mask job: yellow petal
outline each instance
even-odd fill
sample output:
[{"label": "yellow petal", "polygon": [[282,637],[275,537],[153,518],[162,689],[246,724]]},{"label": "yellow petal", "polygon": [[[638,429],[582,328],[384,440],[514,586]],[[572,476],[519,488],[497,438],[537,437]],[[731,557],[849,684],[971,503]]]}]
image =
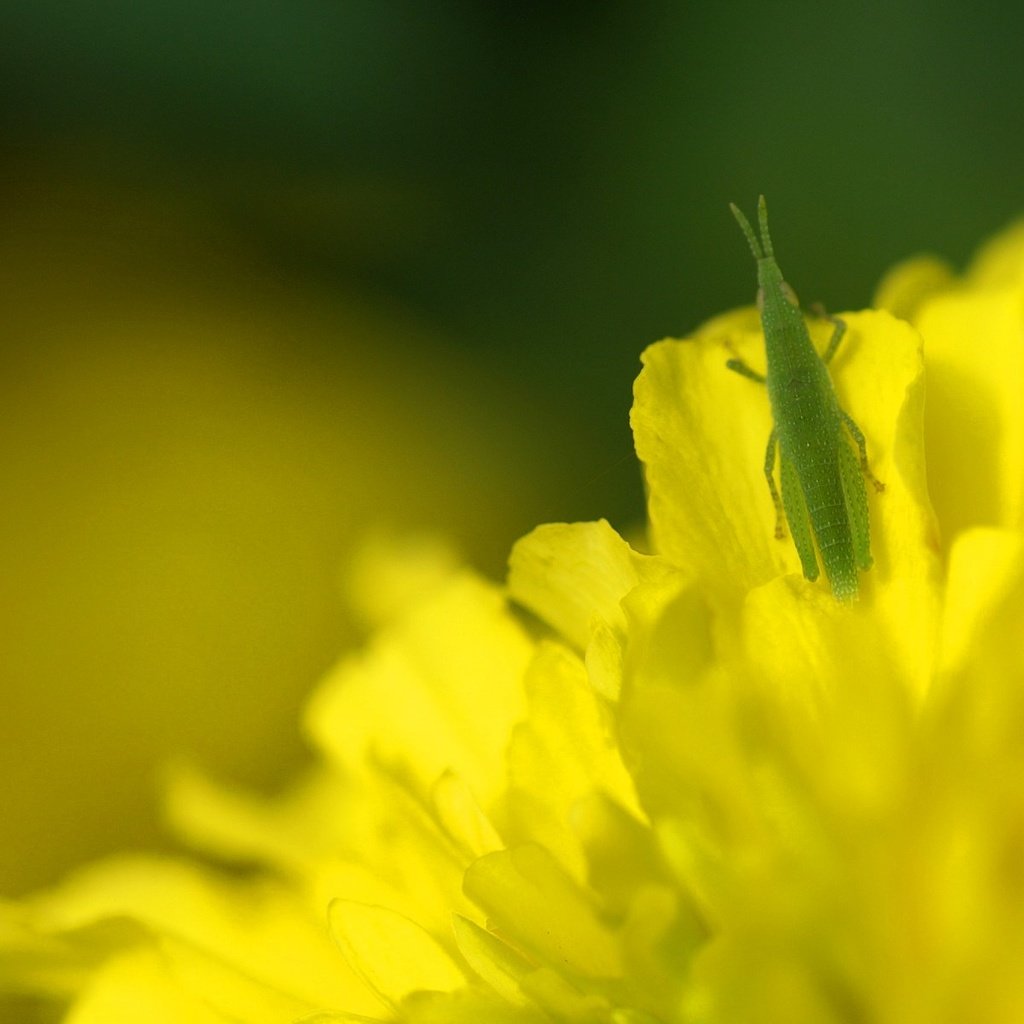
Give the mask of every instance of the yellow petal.
[{"label": "yellow petal", "polygon": [[255,860],[292,872],[299,871],[317,857],[336,849],[344,830],[337,811],[348,796],[338,778],[322,768],[312,770],[282,795],[271,798],[211,780],[192,765],[180,761],[166,771],[164,814],[174,831],[194,847],[224,860],[250,863]]},{"label": "yellow petal", "polygon": [[974,662],[1013,664],[1019,660],[1019,638],[1015,629],[999,631],[993,628],[993,620],[1010,625],[1003,610],[1019,586],[1024,575],[1024,536],[1017,531],[989,529],[973,529],[960,534],[952,546],[942,630],[942,650],[938,665],[945,676],[949,676],[970,671]]},{"label": "yellow petal", "polygon": [[[954,546],[951,557],[941,662],[942,672],[934,717],[947,733],[938,732],[935,740],[956,749],[962,772],[978,772],[977,787],[991,800],[1003,799],[998,779],[1017,780],[1024,769],[1020,738],[1020,724],[1024,717],[1024,691],[1020,684],[1024,668],[1020,644],[1020,626],[1024,619],[1024,534],[1017,531],[978,529],[963,533]],[[1000,829],[1015,831],[1019,812],[1008,810],[992,814]],[[1019,802],[1017,787],[1010,787],[1006,800]]]},{"label": "yellow petal", "polygon": [[[460,902],[461,875],[465,864],[502,843],[465,782],[449,772],[440,778],[429,794],[410,792],[405,780],[383,771],[366,777],[358,788],[343,782],[335,772],[320,766],[282,795],[272,799],[212,784],[192,769],[179,765],[170,777],[168,814],[177,830],[196,847],[245,866],[257,861],[293,878],[311,912],[318,916],[333,898],[343,897],[361,902],[405,906],[416,919],[442,928],[454,906]],[[381,821],[380,807],[389,807],[388,820]],[[460,848],[458,857],[452,849],[453,841]]]},{"label": "yellow petal", "polygon": [[655,821],[670,816],[694,822],[694,829],[707,831],[715,842],[739,841],[756,833],[761,817],[749,766],[745,760],[735,724],[736,707],[729,691],[710,679],[689,689],[656,685],[631,688],[621,707],[620,727],[627,756],[647,815]]},{"label": "yellow petal", "polygon": [[833,375],[840,403],[857,421],[867,437],[868,455],[874,473],[885,482],[885,492],[879,495],[868,485],[871,520],[871,547],[875,562],[871,571],[861,574],[863,600],[873,607],[886,631],[887,643],[914,693],[924,694],[931,677],[938,619],[941,572],[939,535],[926,475],[925,410],[925,380],[920,337],[914,329],[881,310],[847,315],[852,351],[836,356]]},{"label": "yellow petal", "polygon": [[384,1019],[379,1017],[371,1017],[339,1011],[323,1011],[307,1015],[294,1022],[294,1024],[388,1024],[393,1018]]},{"label": "yellow petal", "polygon": [[28,907],[0,899],[0,992],[42,993],[61,1000],[78,990],[87,978],[95,962],[107,953],[107,949],[99,940],[92,949],[85,943],[72,943],[63,937],[44,933],[32,926],[32,915]]},{"label": "yellow petal", "polygon": [[582,653],[590,642],[595,619],[624,627],[624,618],[619,605],[622,598],[643,579],[655,578],[666,571],[656,558],[635,552],[604,520],[591,523],[549,524],[538,527],[514,545],[509,562],[508,590],[511,597],[538,616]]},{"label": "yellow petal", "polygon": [[339,1011],[319,1011],[312,1014],[306,1015],[295,1021],[294,1024],[388,1024],[394,1018],[388,1017],[387,1019],[356,1014]]},{"label": "yellow petal", "polygon": [[926,343],[928,383],[926,430],[931,494],[947,545],[960,530],[973,526],[1021,526],[1024,513],[1024,404],[1021,400],[1020,383],[1024,377],[1024,279],[1012,286],[960,290],[942,295],[923,306],[917,322]]},{"label": "yellow petal", "polygon": [[109,959],[88,985],[66,1018],[66,1024],[216,1024],[231,1024],[231,1019],[217,1012],[183,988],[157,949],[144,945]]},{"label": "yellow petal", "polygon": [[465,887],[467,895],[485,911],[494,922],[495,929],[526,950],[557,968],[592,978],[617,976],[621,970],[619,951],[614,937],[602,923],[585,892],[575,884],[547,851],[538,846],[524,846],[488,855],[475,862],[466,872]]},{"label": "yellow petal", "polygon": [[918,311],[926,300],[954,286],[955,278],[952,269],[946,262],[931,256],[919,256],[899,263],[887,272],[876,289],[872,304],[876,308],[886,310],[898,318],[913,322]]},{"label": "yellow petal", "polygon": [[620,602],[638,583],[664,578],[670,568],[658,558],[637,553],[603,520],[594,523],[552,524],[539,527],[516,543],[510,556],[508,586],[510,597],[537,615],[578,650],[584,653],[592,684],[598,692],[612,700],[617,698],[621,682],[621,662],[627,624]]},{"label": "yellow petal", "polygon": [[369,536],[358,546],[344,576],[345,589],[349,605],[367,626],[376,627],[394,618],[434,591],[459,570],[459,560],[450,544],[438,537],[421,535],[394,537],[377,532]]},{"label": "yellow petal", "polygon": [[588,1024],[592,1021],[603,1021],[609,1019],[610,1009],[607,999],[594,993],[584,993],[554,968],[543,966],[534,970],[523,979],[523,989],[530,998],[545,1011],[546,1019],[573,1024]]},{"label": "yellow petal", "polygon": [[511,842],[535,841],[544,844],[579,881],[586,874],[582,849],[570,817],[578,802],[599,792],[638,812],[633,784],[620,759],[611,719],[589,685],[583,664],[575,654],[554,643],[543,644],[526,674],[525,685],[529,702],[528,719],[516,728],[509,751],[510,800],[512,819]]},{"label": "yellow petal", "polygon": [[124,918],[138,922],[154,935],[174,940],[181,948],[181,962],[194,964],[189,983],[204,987],[207,967],[189,952],[190,947],[222,965],[225,978],[233,971],[238,980],[239,999],[246,999],[243,978],[258,978],[268,990],[308,1010],[320,1005],[345,1005],[357,1011],[368,1004],[361,985],[344,967],[324,934],[321,922],[286,890],[266,880],[254,885],[220,879],[213,872],[183,863],[152,857],[121,857],[82,870],[57,889],[34,898],[32,908],[37,928],[50,932],[68,932],[111,919]]},{"label": "yellow petal", "polygon": [[532,970],[531,964],[517,952],[497,937],[462,915],[456,915],[453,920],[455,935],[459,950],[471,968],[496,992],[513,1005],[524,1005],[528,1003],[520,987],[522,981]]},{"label": "yellow petal", "polygon": [[502,841],[492,822],[484,813],[463,780],[449,772],[439,780],[433,791],[433,802],[439,822],[450,839],[458,844],[461,852],[470,860],[501,848]]},{"label": "yellow petal", "polygon": [[464,989],[453,993],[420,992],[410,995],[403,1003],[401,1009],[401,1020],[406,1024],[550,1024],[551,1018],[530,1007],[510,1005],[495,994],[482,990]]},{"label": "yellow petal", "polygon": [[[765,750],[777,760],[776,768],[788,774],[796,766],[804,781],[799,784],[817,796],[819,814],[855,819],[879,814],[900,794],[920,678],[904,675],[901,653],[883,618],[865,604],[843,605],[801,581],[779,580],[751,593],[744,609],[743,663],[735,670],[748,678],[748,714],[755,718]],[[771,786],[770,798],[789,802],[788,820],[796,826],[800,814],[788,794],[778,788],[783,781],[762,776],[762,781]],[[928,652],[929,670],[935,625],[918,641]],[[813,848],[813,840],[804,833],[793,833],[792,842]],[[770,796],[762,795],[761,804],[766,807]]]},{"label": "yellow petal", "polygon": [[444,830],[430,795],[410,792],[405,779],[383,772],[370,774],[339,810],[350,830],[333,857],[318,862],[307,878],[316,905],[323,905],[335,898],[376,905],[400,907],[407,915],[438,937],[447,933],[451,911],[470,909],[461,891],[463,871],[471,859]]},{"label": "yellow petal", "polygon": [[738,771],[729,690],[720,684],[715,620],[695,585],[673,591],[660,587],[654,601],[641,587],[625,602],[631,618],[631,638],[623,696],[617,711],[617,732],[623,755],[648,816],[683,813],[709,813],[709,806],[693,806],[695,788],[704,785],[720,789],[743,802],[747,794],[746,780]]},{"label": "yellow petal", "polygon": [[752,382],[728,371],[724,364],[731,354],[725,347],[727,340],[739,352],[757,351],[758,334],[748,329],[749,317],[740,313],[732,320],[721,318],[719,336],[707,334],[694,341],[664,341],[648,348],[642,356],[643,368],[635,384],[631,418],[637,453],[643,465],[648,489],[648,512],[654,550],[716,590],[745,590],[797,565],[794,555],[773,540],[773,508],[760,470],[771,425],[766,393]]},{"label": "yellow petal", "polygon": [[735,637],[720,634],[721,624],[696,586],[689,586],[668,594],[658,594],[659,601],[633,600],[646,596],[640,587],[627,603],[633,621],[625,687],[616,718],[624,758],[634,779],[646,814],[653,819],[666,815],[711,819],[727,831],[748,829],[754,811],[749,784],[741,759],[732,685],[722,663],[723,655],[730,657],[736,645]]},{"label": "yellow petal", "polygon": [[630,904],[628,918],[623,927],[623,946],[630,968],[628,978],[633,1001],[657,1011],[654,1020],[670,1019],[680,1002],[686,987],[684,965],[691,963],[697,949],[705,943],[708,937],[703,922],[699,921],[691,905],[675,887],[649,882],[635,892]]},{"label": "yellow petal", "polygon": [[368,762],[375,759],[401,768],[425,794],[447,770],[462,776],[486,810],[504,785],[503,750],[512,725],[522,717],[524,709],[520,680],[533,646],[506,609],[501,592],[468,574],[461,574],[378,635],[365,653],[346,659],[313,698],[307,714],[307,725],[320,747],[357,778],[365,775]]},{"label": "yellow petal", "polygon": [[[158,945],[180,990],[200,1000],[226,1022],[243,1020],[250,1024],[290,1024],[296,1017],[308,1013],[316,1004],[275,987],[272,975],[251,976],[238,970],[236,965],[225,961],[222,950],[211,951],[171,937],[160,937]],[[277,953],[283,961],[290,959],[283,951],[288,947],[280,946]]]},{"label": "yellow petal", "polygon": [[967,275],[967,283],[974,288],[982,288],[1018,285],[1024,280],[1024,221],[1018,221],[1002,231],[983,245],[973,259]]},{"label": "yellow petal", "polygon": [[661,860],[650,827],[603,794],[596,794],[577,802],[573,809],[573,823],[587,856],[588,880],[591,887],[601,895],[602,903],[610,917],[622,917],[627,914],[636,892],[656,880],[663,880]]},{"label": "yellow petal", "polygon": [[329,916],[331,932],[351,967],[388,1006],[396,1007],[411,993],[426,990],[447,992],[462,988],[467,980],[456,963],[434,938],[416,924],[395,910],[337,899],[330,905]]}]

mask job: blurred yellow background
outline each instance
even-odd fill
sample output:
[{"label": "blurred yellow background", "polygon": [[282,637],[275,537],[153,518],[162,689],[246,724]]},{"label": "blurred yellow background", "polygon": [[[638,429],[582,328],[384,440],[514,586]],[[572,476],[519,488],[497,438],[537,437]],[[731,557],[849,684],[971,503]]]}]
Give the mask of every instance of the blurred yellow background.
[{"label": "blurred yellow background", "polygon": [[500,572],[506,546],[544,499],[543,459],[520,426],[526,411],[508,390],[453,353],[409,319],[335,287],[329,291],[268,271],[245,247],[197,215],[185,196],[162,193],[127,195],[97,182],[60,180],[51,167],[10,166],[0,206],[0,292],[3,296],[0,459],[3,475],[0,606],[5,640],[0,672],[0,892],[45,883],[66,866],[110,848],[159,842],[156,772],[170,756],[189,753],[220,773],[266,786],[284,778],[301,756],[296,725],[302,696],[352,636],[341,600],[340,572],[347,553],[367,530],[437,529],[459,539],[473,557]]}]

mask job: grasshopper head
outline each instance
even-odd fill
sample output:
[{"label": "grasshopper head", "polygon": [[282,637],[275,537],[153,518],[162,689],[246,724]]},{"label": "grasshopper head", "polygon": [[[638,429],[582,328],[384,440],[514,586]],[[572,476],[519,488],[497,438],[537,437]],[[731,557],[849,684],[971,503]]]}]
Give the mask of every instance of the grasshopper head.
[{"label": "grasshopper head", "polygon": [[768,224],[765,197],[761,195],[758,202],[758,220],[759,236],[754,231],[749,221],[740,209],[734,204],[730,204],[731,210],[746,238],[752,253],[758,265],[758,275],[759,287],[757,303],[759,309],[763,309],[764,295],[768,292],[781,294],[789,304],[795,307],[799,306],[798,299],[793,291],[783,278],[775,259]]}]

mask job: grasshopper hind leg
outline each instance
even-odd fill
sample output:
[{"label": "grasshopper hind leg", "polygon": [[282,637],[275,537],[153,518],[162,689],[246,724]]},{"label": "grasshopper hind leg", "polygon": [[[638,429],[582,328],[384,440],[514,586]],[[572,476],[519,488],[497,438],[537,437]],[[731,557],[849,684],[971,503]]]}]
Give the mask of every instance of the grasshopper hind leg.
[{"label": "grasshopper hind leg", "polygon": [[773,429],[769,436],[764,463],[764,472],[771,496],[776,516],[775,529],[775,538],[781,540],[785,534],[783,522],[785,517],[783,502],[775,482],[774,474],[777,446],[777,432]]},{"label": "grasshopper hind leg", "polygon": [[840,475],[855,560],[859,569],[866,570],[870,568],[873,561],[870,549],[869,518],[867,494],[856,457],[848,443],[840,436],[838,450]]},{"label": "grasshopper hind leg", "polygon": [[780,459],[782,490],[782,499],[789,528],[800,559],[804,576],[811,581],[818,579],[819,571],[806,501],[801,483],[794,467],[783,455]]}]

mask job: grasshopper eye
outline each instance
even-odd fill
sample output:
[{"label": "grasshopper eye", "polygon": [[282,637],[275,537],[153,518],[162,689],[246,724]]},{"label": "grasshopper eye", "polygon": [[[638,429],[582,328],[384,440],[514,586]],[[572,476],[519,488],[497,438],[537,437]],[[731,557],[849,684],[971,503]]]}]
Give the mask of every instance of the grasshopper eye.
[{"label": "grasshopper eye", "polygon": [[787,282],[783,281],[781,284],[781,290],[784,296],[792,306],[799,308],[799,301],[795,292]]}]

